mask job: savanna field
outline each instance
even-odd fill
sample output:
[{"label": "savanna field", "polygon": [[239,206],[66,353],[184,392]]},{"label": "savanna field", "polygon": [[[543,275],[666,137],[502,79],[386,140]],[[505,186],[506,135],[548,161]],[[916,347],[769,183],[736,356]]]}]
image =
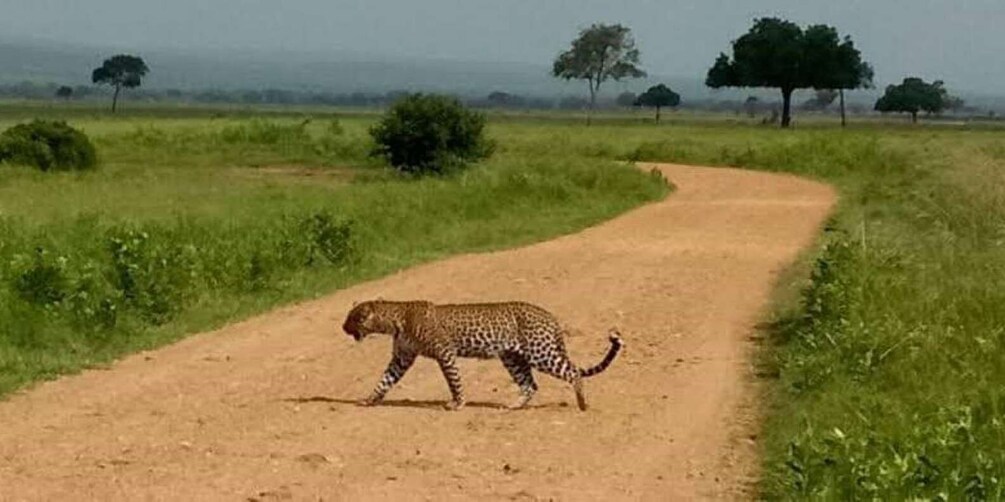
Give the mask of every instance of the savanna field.
[{"label": "savanna field", "polygon": [[0,108],[0,130],[35,117],[62,118],[89,135],[98,150],[99,168],[82,173],[44,172],[0,164],[0,392],[9,393],[38,381],[111,362],[119,356],[165,343],[276,307],[451,254],[513,247],[574,232],[646,203],[674,195],[662,180],[623,161],[658,161],[788,172],[834,184],[842,195],[839,206],[813,251],[779,283],[775,309],[766,319],[757,368],[763,399],[761,496],[770,499],[997,499],[1005,496],[1005,386],[1005,294],[1000,286],[1005,270],[1005,130],[991,125],[909,124],[891,121],[854,124],[846,130],[808,116],[795,130],[781,131],[729,116],[666,115],[658,127],[641,115],[602,116],[589,128],[575,115],[490,115],[488,130],[495,155],[463,172],[419,179],[397,175],[369,155],[374,114],[322,109],[274,110],[131,108],[116,118],[92,108],[7,104]]}]

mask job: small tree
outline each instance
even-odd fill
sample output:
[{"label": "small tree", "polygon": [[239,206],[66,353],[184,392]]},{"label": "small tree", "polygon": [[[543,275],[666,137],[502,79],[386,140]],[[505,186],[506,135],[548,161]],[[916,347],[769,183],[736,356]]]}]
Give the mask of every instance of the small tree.
[{"label": "small tree", "polygon": [[92,82],[96,84],[106,84],[114,87],[112,108],[113,114],[116,110],[119,94],[122,88],[135,88],[141,85],[142,78],[149,72],[149,68],[141,58],[130,55],[116,55],[104,61],[102,66],[92,71]]},{"label": "small tree", "polygon": [[[832,91],[836,89],[839,102],[842,128],[846,126],[845,89],[872,88],[874,72],[872,67],[861,59],[861,55],[848,36],[838,44],[838,34],[833,28],[818,25],[808,28],[805,33],[809,53],[816,55],[809,60],[815,70],[814,83],[813,88],[819,91]],[[821,96],[818,91],[818,101]]]},{"label": "small tree", "polygon": [[679,105],[681,100],[679,94],[673,91],[664,84],[659,84],[649,88],[647,91],[638,97],[637,102],[638,106],[653,107],[656,109],[655,121],[659,124],[660,118],[660,111],[662,107],[675,107]]},{"label": "small tree", "polygon": [[706,85],[713,88],[730,87],[761,87],[780,88],[783,97],[782,128],[791,124],[791,98],[794,91],[803,88],[826,89],[840,89],[864,87],[871,83],[872,71],[868,64],[862,62],[860,53],[849,38],[840,39],[835,28],[822,25],[810,26],[805,31],[796,24],[776,18],[763,18],[755,21],[751,30],[732,43],[733,58],[721,53],[707,74]]},{"label": "small tree", "polygon": [[495,107],[517,107],[523,105],[524,101],[522,97],[502,91],[493,91],[487,96],[486,100],[489,105]]},{"label": "small tree", "polygon": [[56,97],[69,101],[73,94],[73,88],[68,86],[60,86],[56,92]]},{"label": "small tree", "polygon": [[638,97],[634,92],[626,91],[619,94],[616,99],[616,104],[620,107],[626,108],[636,106],[636,104]]},{"label": "small tree", "polygon": [[420,174],[445,172],[454,168],[462,167],[469,162],[485,158],[491,153],[492,145],[484,136],[485,116],[466,109],[457,99],[444,96],[421,94],[411,94],[394,103],[385,115],[370,131],[375,143],[371,155],[383,157],[393,166],[403,172]]},{"label": "small tree", "polygon": [[834,101],[838,98],[839,93],[837,91],[830,89],[822,89],[816,91],[813,97],[804,102],[802,106],[805,110],[825,110],[832,105]]},{"label": "small tree", "polygon": [[942,81],[936,81],[930,84],[917,77],[907,77],[898,85],[891,85],[887,87],[885,93],[875,104],[875,110],[882,112],[894,112],[911,113],[912,122],[916,124],[919,111],[924,111],[928,113],[939,113],[947,107],[950,99]]},{"label": "small tree", "polygon": [[746,98],[744,102],[743,107],[747,114],[749,118],[754,118],[757,111],[759,100],[756,96],[751,95]]},{"label": "small tree", "polygon": [[575,79],[587,81],[590,95],[587,125],[591,122],[592,113],[595,108],[597,94],[603,82],[610,79],[617,81],[626,78],[642,78],[647,74],[638,67],[640,56],[629,28],[621,25],[594,24],[582,30],[577,38],[573,41],[570,49],[560,54],[554,62],[552,72],[553,76],[567,80]]},{"label": "small tree", "polygon": [[966,110],[966,102],[962,98],[955,96],[948,96],[946,103],[946,109],[950,110],[952,113],[956,113],[961,112]]}]

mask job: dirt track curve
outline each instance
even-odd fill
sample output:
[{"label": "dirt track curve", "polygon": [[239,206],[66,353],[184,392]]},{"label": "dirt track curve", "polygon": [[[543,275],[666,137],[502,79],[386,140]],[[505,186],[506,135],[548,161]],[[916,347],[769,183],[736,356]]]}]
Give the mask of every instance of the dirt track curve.
[{"label": "dirt track curve", "polygon": [[[754,414],[748,341],[778,274],[811,242],[836,198],[830,187],[795,177],[738,170],[660,165],[678,190],[666,199],[577,234],[516,250],[454,257],[334,293],[326,298],[285,308],[150,352],[129,357],[111,367],[39,385],[0,403],[0,500],[526,500],[674,500],[704,498],[742,498],[756,468],[750,436]],[[454,302],[521,299],[546,306],[574,330],[567,342],[575,362],[592,366],[608,348],[606,329],[617,325],[625,336],[626,349],[607,372],[585,382],[592,409],[579,413],[570,387],[543,375],[531,409],[509,412],[498,408],[513,401],[517,391],[499,361],[461,360],[469,406],[458,413],[440,409],[449,394],[436,364],[421,359],[380,407],[360,408],[351,403],[369,392],[389,359],[390,338],[376,337],[357,345],[337,329],[352,301],[376,297]]]}]

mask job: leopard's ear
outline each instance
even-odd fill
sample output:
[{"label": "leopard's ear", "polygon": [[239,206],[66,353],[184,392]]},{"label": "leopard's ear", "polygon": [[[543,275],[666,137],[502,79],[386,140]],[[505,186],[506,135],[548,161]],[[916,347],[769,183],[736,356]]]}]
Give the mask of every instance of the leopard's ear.
[{"label": "leopard's ear", "polygon": [[383,296],[377,296],[376,299],[376,301],[384,301],[384,300]]},{"label": "leopard's ear", "polygon": [[354,308],[359,305],[359,301],[354,300],[352,303],[352,308]]}]

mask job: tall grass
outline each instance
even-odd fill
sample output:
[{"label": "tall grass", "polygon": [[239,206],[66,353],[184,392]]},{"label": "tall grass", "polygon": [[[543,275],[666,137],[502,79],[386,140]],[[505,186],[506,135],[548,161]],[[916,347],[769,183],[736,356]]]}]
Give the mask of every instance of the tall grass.
[{"label": "tall grass", "polygon": [[983,155],[986,145],[961,137],[935,138],[919,141],[926,151],[936,145],[943,155],[929,160],[913,159],[918,175],[900,188],[904,192],[887,198],[892,208],[850,224],[830,238],[826,250],[816,264],[813,284],[807,291],[805,312],[782,326],[778,361],[784,398],[768,429],[772,434],[767,492],[780,497],[976,500],[999,499],[1005,496],[1005,432],[1002,421],[1005,374],[1005,293],[998,284],[1005,271],[1005,194],[1002,162]]}]

